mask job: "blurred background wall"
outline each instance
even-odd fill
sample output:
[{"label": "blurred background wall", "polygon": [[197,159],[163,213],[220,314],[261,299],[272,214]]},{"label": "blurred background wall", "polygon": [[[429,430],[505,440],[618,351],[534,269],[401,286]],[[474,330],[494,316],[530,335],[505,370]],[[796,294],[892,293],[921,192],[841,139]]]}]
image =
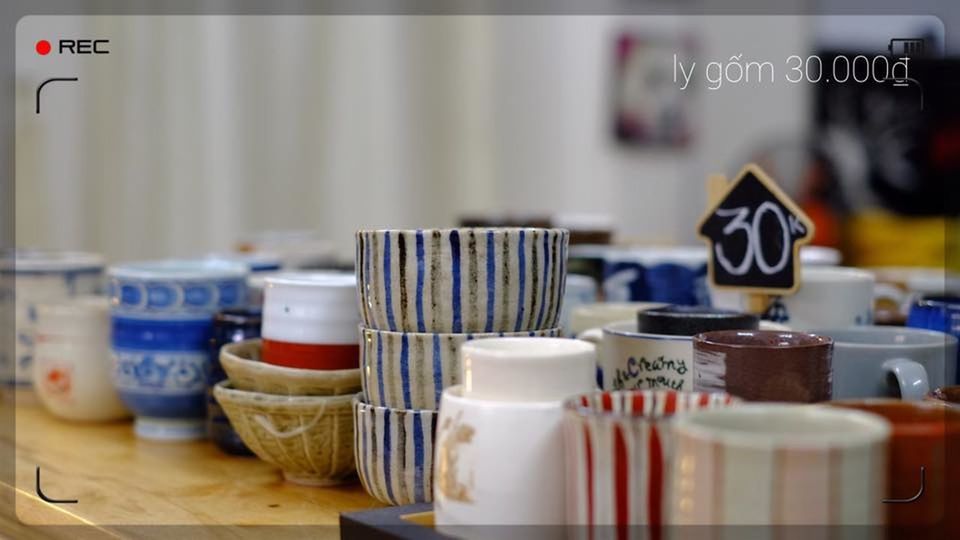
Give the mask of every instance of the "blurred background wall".
[{"label": "blurred background wall", "polygon": [[[694,225],[704,206],[703,182],[710,172],[735,173],[763,141],[801,136],[812,123],[811,85],[777,83],[759,86],[738,85],[707,92],[702,83],[689,89],[694,135],[686,148],[638,149],[617,145],[611,133],[610,94],[614,44],[618,32],[693,35],[704,62],[740,52],[745,58],[778,59],[812,53],[820,29],[805,17],[442,16],[218,17],[65,18],[42,26],[51,34],[110,36],[110,59],[36,58],[30,17],[21,21],[18,36],[16,233],[17,245],[98,250],[112,260],[192,255],[231,247],[239,238],[263,229],[321,229],[344,257],[352,256],[354,230],[361,227],[451,226],[464,214],[489,212],[598,214],[610,216],[622,237],[649,243],[695,243]],[[73,91],[50,92],[44,99],[45,115],[33,114],[35,83],[53,72],[79,71],[86,74]]]}]

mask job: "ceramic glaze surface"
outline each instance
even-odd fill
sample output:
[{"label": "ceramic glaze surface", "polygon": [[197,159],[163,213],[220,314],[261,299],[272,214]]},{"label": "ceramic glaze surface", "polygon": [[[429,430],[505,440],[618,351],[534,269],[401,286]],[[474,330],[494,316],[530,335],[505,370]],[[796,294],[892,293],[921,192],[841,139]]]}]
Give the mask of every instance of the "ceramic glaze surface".
[{"label": "ceramic glaze surface", "polygon": [[352,396],[280,396],[235,390],[225,380],[214,387],[214,395],[244,443],[260,458],[281,468],[287,481],[299,484],[318,486],[336,485],[347,482],[353,478],[356,469],[353,457],[353,417],[351,411]]},{"label": "ceramic glaze surface", "polygon": [[441,334],[388,332],[361,328],[361,371],[363,378],[363,390],[368,402],[373,405],[410,409],[438,409],[443,388],[462,383],[462,373],[459,352],[462,345],[473,340],[501,337],[557,337],[560,329],[555,329],[514,333]]},{"label": "ceramic glaze surface", "polygon": [[353,442],[358,473],[365,489],[371,496],[388,505],[402,505],[433,501],[433,463],[434,435],[436,430],[437,412],[429,410],[406,410],[372,406],[363,402],[362,395],[358,394],[353,400],[353,409],[356,428]]},{"label": "ceramic glaze surface", "polygon": [[565,283],[569,231],[557,229],[466,229],[359,231],[356,236],[356,263],[361,317],[367,328],[393,331],[463,333],[528,331],[557,327]]}]

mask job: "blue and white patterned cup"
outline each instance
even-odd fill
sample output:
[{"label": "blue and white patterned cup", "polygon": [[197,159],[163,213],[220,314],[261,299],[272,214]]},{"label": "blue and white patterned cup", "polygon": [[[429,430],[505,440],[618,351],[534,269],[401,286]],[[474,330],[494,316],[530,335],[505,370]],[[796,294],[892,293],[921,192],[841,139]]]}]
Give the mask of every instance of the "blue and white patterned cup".
[{"label": "blue and white patterned cup", "polygon": [[353,398],[354,422],[354,444],[357,472],[367,493],[384,503],[391,505],[404,505],[431,501],[433,493],[433,444],[438,412],[431,410],[408,410],[374,406],[364,402],[362,392]]},{"label": "blue and white patterned cup", "polygon": [[455,229],[389,230],[359,231],[356,235],[356,266],[361,318],[365,327],[388,331],[461,333],[474,332],[515,332],[557,327],[565,287],[566,265],[569,231],[560,229],[518,228],[460,228]]},{"label": "blue and white patterned cup", "polygon": [[208,374],[211,368],[208,348],[212,333],[213,316],[219,310],[245,306],[247,268],[242,264],[219,261],[158,261],[114,266],[109,269],[112,310],[112,348],[114,359],[114,382],[122,401],[136,414],[135,433],[142,438],[177,440],[201,438],[205,435],[205,393]]},{"label": "blue and white patterned cup", "polygon": [[603,281],[602,286],[606,300],[620,302],[660,302],[684,305],[710,305],[710,300],[706,286],[708,253],[706,247],[693,246],[689,247],[658,247],[604,248],[602,252],[603,268]]},{"label": "blue and white patterned cup", "polygon": [[560,328],[516,333],[481,333],[473,334],[393,332],[374,330],[360,327],[361,352],[360,356],[363,390],[368,402],[373,405],[409,409],[438,409],[443,388],[460,383],[462,371],[459,358],[460,345],[472,340],[497,337],[556,337],[560,335]]},{"label": "blue and white patterned cup", "polygon": [[17,250],[4,253],[0,259],[0,321],[4,329],[15,329],[15,332],[4,332],[0,347],[0,383],[27,386],[31,385],[34,343],[38,304],[61,301],[75,296],[101,293],[103,284],[103,259],[98,255],[90,253],[37,250]]}]

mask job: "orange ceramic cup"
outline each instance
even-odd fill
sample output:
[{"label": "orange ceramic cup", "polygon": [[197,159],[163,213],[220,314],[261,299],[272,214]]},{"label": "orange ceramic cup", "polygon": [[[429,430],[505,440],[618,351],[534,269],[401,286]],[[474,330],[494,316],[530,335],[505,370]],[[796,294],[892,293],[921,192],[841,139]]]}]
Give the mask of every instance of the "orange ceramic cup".
[{"label": "orange ceramic cup", "polygon": [[[929,401],[904,401],[889,399],[867,399],[830,402],[833,406],[857,409],[876,414],[888,420],[892,425],[892,432],[888,476],[888,491],[885,495],[888,525],[892,527],[890,538],[960,538],[960,433],[960,410],[942,404]],[[924,486],[921,493],[921,466],[924,470],[923,475]]]}]

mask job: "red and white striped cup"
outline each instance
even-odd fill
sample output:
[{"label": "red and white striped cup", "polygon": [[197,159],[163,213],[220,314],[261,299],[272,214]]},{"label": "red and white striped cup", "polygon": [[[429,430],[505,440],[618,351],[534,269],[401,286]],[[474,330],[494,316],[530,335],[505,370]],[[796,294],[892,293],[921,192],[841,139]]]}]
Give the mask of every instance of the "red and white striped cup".
[{"label": "red and white striped cup", "polygon": [[360,319],[356,303],[356,277],[351,274],[327,272],[285,272],[265,278],[262,332],[263,341],[262,356],[265,363],[296,368],[330,370],[359,368],[359,347],[357,332]]},{"label": "red and white striped cup", "polygon": [[[587,527],[577,530],[589,538],[610,536],[611,526],[616,526],[616,538],[648,535],[646,527],[630,527],[636,525],[661,526],[669,514],[666,495],[673,452],[673,441],[669,426],[673,418],[688,411],[729,406],[739,400],[725,393],[700,393],[665,390],[633,390],[591,393],[573,397],[565,401],[566,499],[568,524]],[[596,537],[601,527],[604,532]]]}]

